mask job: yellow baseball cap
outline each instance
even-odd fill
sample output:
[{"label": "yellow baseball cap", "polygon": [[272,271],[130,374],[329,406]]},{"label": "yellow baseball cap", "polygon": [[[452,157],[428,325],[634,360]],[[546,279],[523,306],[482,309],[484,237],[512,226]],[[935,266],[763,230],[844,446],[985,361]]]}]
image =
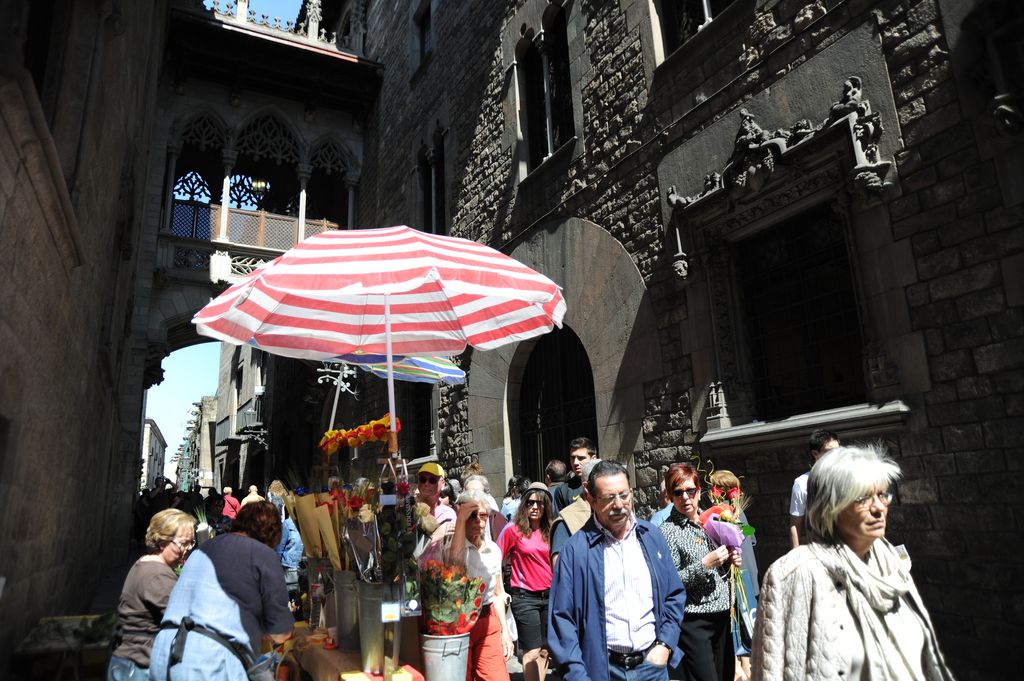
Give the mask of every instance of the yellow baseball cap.
[{"label": "yellow baseball cap", "polygon": [[445,478],[446,476],[444,469],[436,462],[428,462],[419,469],[418,473],[425,473],[434,475],[440,478]]}]

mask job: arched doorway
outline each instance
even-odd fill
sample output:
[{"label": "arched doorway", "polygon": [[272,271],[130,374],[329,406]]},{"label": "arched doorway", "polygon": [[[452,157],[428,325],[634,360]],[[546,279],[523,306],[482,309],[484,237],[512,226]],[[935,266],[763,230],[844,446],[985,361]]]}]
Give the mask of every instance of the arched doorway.
[{"label": "arched doorway", "polygon": [[599,445],[597,428],[594,383],[591,365],[585,349],[578,336],[567,325],[541,337],[532,349],[523,372],[519,402],[520,454],[521,472],[534,480],[543,480],[545,463],[556,457],[568,462],[567,444],[575,437],[586,436]]}]

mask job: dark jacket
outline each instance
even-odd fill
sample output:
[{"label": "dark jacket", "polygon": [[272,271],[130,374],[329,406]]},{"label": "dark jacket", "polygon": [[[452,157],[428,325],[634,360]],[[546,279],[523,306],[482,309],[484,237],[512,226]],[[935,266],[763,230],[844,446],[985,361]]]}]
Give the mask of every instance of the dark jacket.
[{"label": "dark jacket", "polygon": [[[607,681],[609,677],[604,601],[604,566],[603,535],[593,516],[563,547],[556,565],[550,594],[548,644],[551,654],[561,666],[565,681]],[[685,606],[685,590],[672,561],[668,547],[660,530],[645,520],[637,519],[636,535],[645,554],[651,575],[657,638],[671,646],[670,665],[678,665],[683,654],[678,646],[679,634]]]}]

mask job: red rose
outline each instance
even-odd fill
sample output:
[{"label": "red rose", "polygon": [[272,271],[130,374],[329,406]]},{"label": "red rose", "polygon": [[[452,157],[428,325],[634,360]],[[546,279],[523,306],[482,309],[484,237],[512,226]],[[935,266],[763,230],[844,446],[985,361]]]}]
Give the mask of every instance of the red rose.
[{"label": "red rose", "polygon": [[484,594],[486,589],[486,584],[483,582],[481,582],[478,590],[480,594]]},{"label": "red rose", "polygon": [[739,497],[741,493],[739,488],[733,488],[729,490],[728,495],[728,500],[734,500]]},{"label": "red rose", "polygon": [[473,603],[475,608],[480,608],[482,603],[482,597],[478,597],[474,599]]},{"label": "red rose", "polygon": [[711,490],[711,495],[715,498],[719,498],[723,496],[722,489],[717,486],[713,486]]},{"label": "red rose", "polygon": [[354,495],[348,499],[348,506],[353,510],[357,510],[364,504],[364,500],[358,496]]},{"label": "red rose", "polygon": [[396,487],[398,495],[407,495],[410,490],[410,483],[406,482],[399,482]]}]

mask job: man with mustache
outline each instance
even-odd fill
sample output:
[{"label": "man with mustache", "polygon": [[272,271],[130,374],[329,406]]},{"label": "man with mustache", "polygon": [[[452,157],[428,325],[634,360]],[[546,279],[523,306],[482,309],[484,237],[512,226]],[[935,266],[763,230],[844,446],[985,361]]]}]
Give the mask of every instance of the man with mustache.
[{"label": "man with mustache", "polygon": [[557,561],[550,593],[548,643],[552,656],[560,664],[564,681],[624,681],[628,679],[640,681],[668,681],[668,664],[677,665],[683,656],[677,644],[685,603],[685,592],[661,532],[650,523],[633,515],[632,496],[626,468],[618,462],[600,461],[590,472],[585,485],[594,515],[564,546]]}]

